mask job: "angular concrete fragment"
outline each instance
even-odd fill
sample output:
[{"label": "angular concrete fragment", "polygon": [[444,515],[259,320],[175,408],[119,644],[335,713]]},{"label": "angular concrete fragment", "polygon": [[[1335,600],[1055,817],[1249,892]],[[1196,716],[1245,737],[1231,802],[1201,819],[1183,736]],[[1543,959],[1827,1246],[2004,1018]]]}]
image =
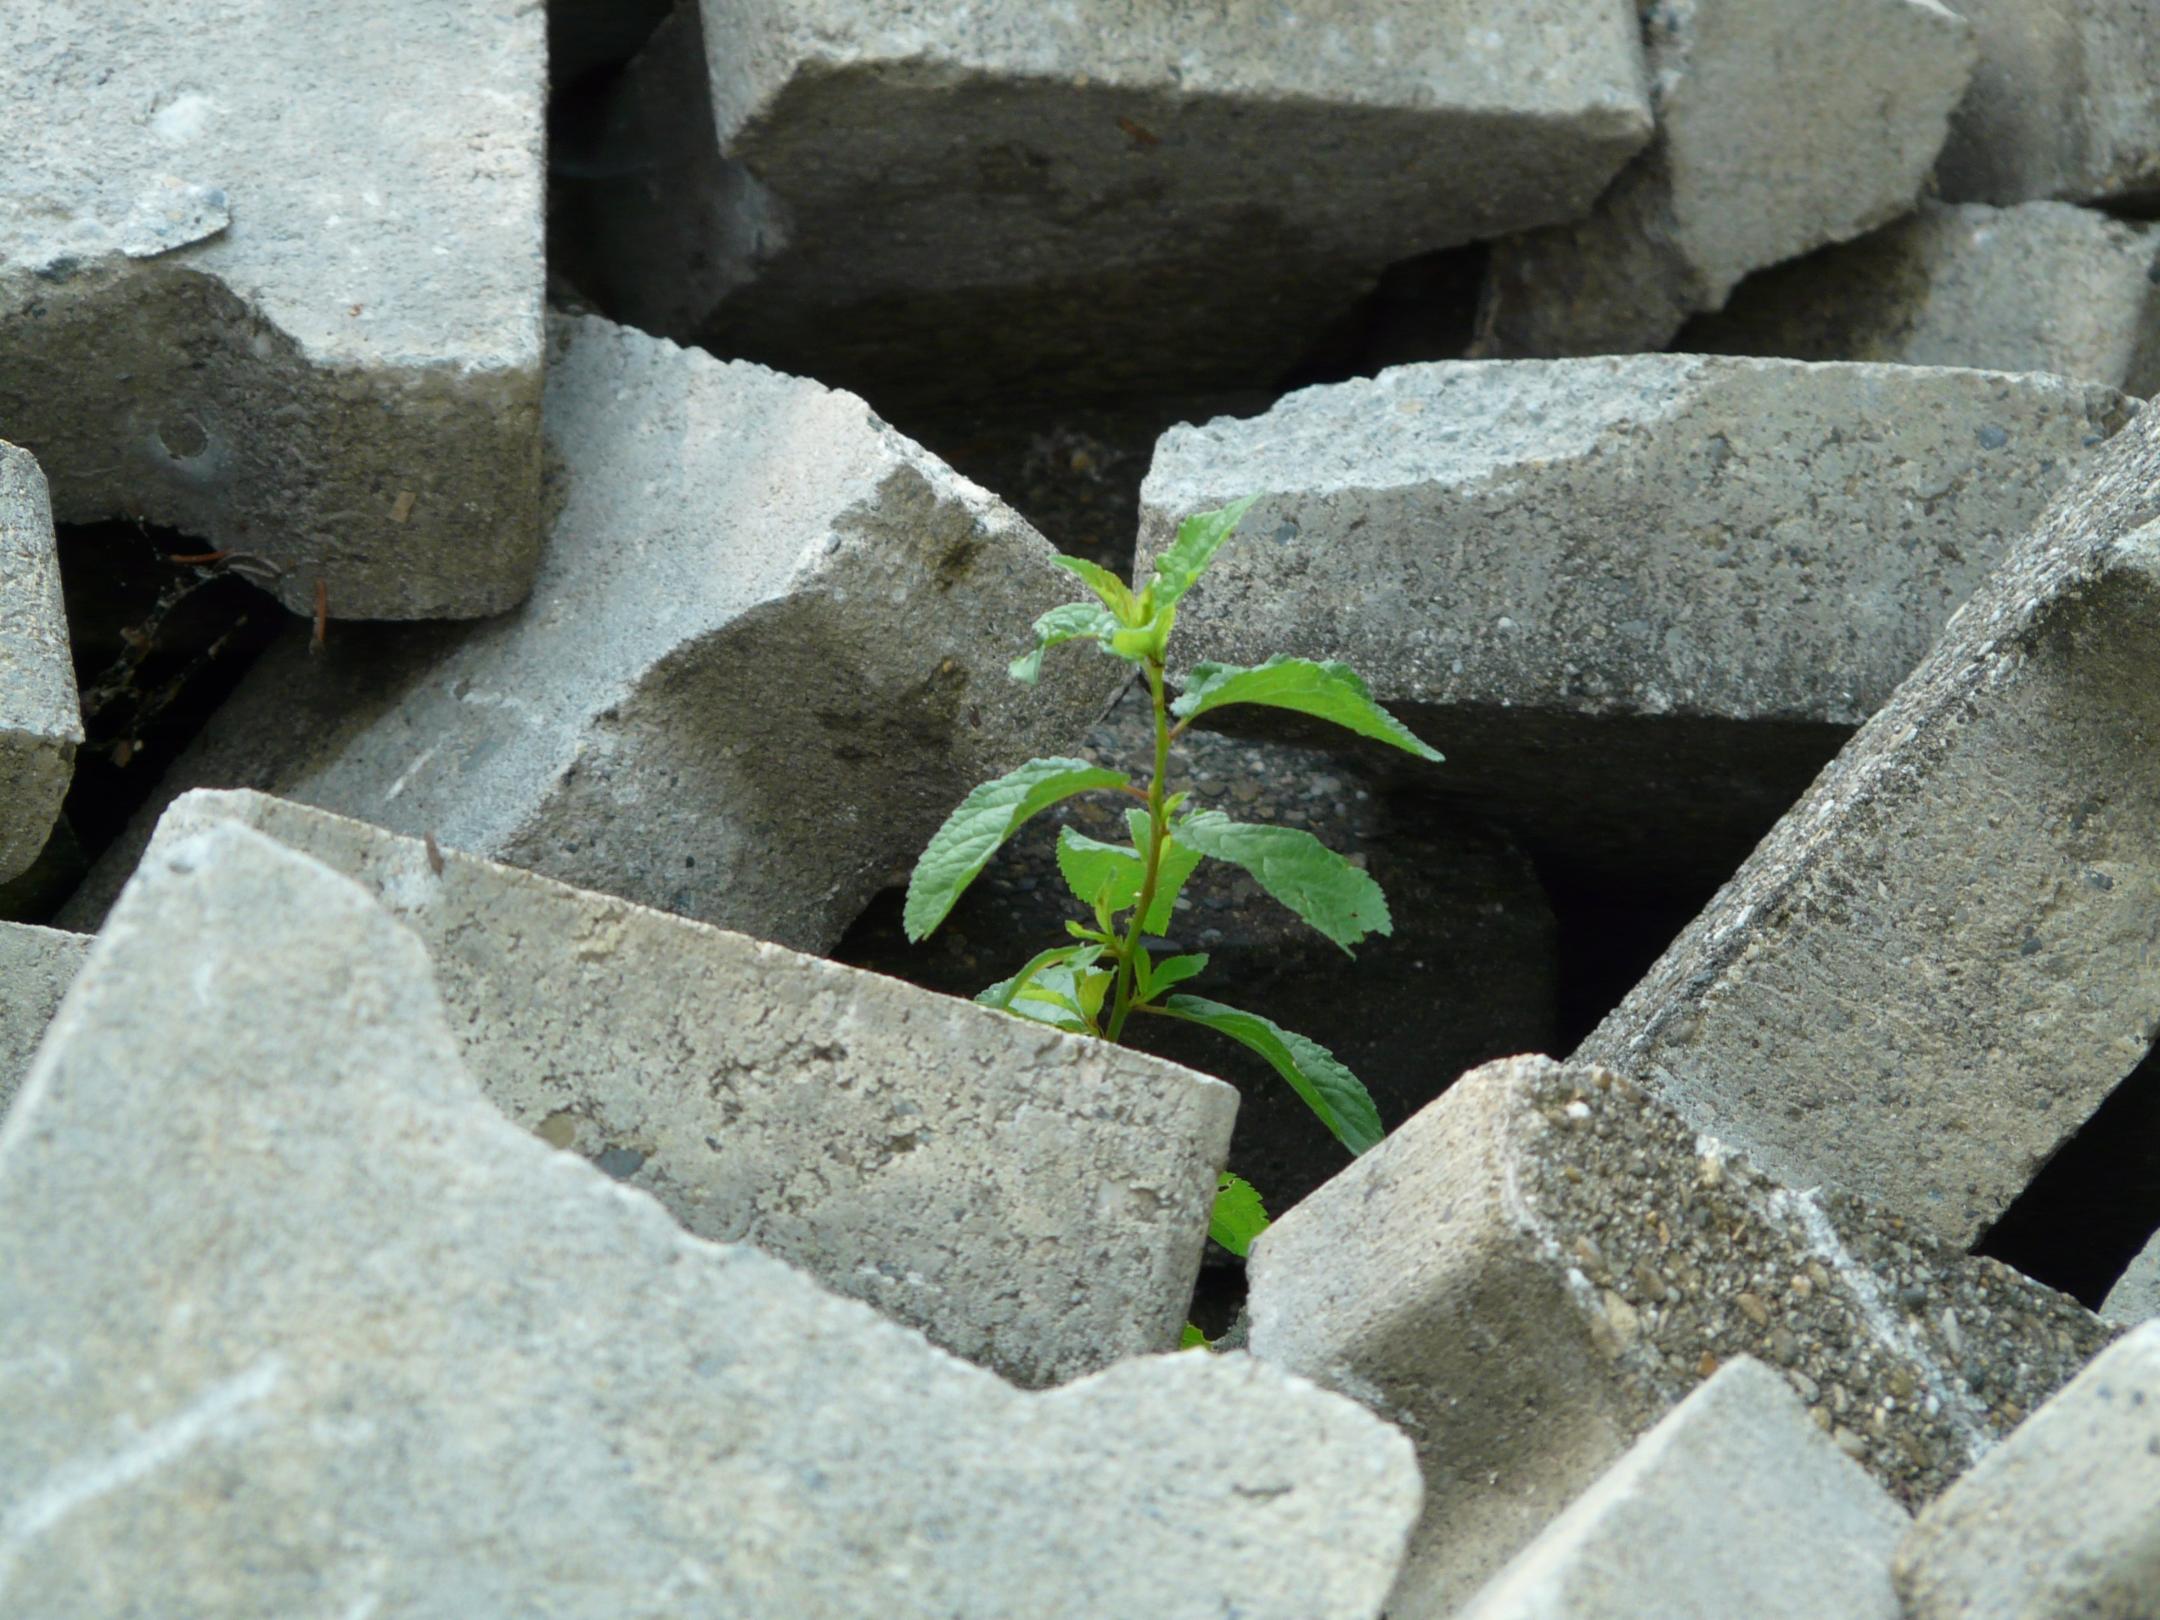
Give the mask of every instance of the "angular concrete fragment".
[{"label": "angular concrete fragment", "polygon": [[0,431],[40,455],[62,521],[138,516],[203,538],[296,611],[312,614],[321,589],[333,617],[458,617],[503,612],[526,594],[539,553],[544,38],[540,6],[407,0],[291,8],[234,0],[147,9],[130,0],[23,0],[0,8],[0,53],[14,80],[0,135]]},{"label": "angular concrete fragment", "polygon": [[1948,201],[2005,204],[2039,198],[2092,201],[2136,208],[2160,201],[2160,0],[1958,0],[1954,8],[1972,22],[1980,56],[1971,87],[1953,118],[1937,171],[1941,193]]},{"label": "angular concrete fragment", "polygon": [[1660,349],[1698,310],[1717,309],[1745,274],[1829,243],[1848,239],[1905,213],[1920,193],[1973,68],[1972,28],[1935,0],[1821,0],[1799,7],[1782,0],[1661,0],[1643,7],[1658,134],[1583,219],[1496,242],[1480,308],[1477,354],[1550,357]]},{"label": "angular concrete fragment", "polygon": [[[1673,356],[1548,362],[1423,364],[1291,395],[1261,417],[1174,428],[1163,436],[1142,493],[1141,556],[1159,553],[1182,515],[1252,492],[1263,498],[1180,610],[1178,656],[1249,664],[1278,653],[1347,659],[1448,762],[1418,773],[1418,790],[1458,795],[1526,833],[1536,852],[1623,874],[1657,874],[1686,862],[1722,879],[1929,647],[1945,620],[2134,405],[2098,386],[1964,371]],[[1224,720],[1280,727],[1277,711],[1231,708]]]},{"label": "angular concrete fragment", "polygon": [[[647,216],[649,232],[614,205],[601,231],[605,307],[636,324],[772,363],[870,390],[1051,388],[1093,394],[1236,385],[1279,374],[1396,259],[1580,214],[1651,131],[1634,10],[1625,0],[1546,0],[1497,10],[1465,0],[1327,0],[1298,10],[1132,5],[1126,0],[936,8],[901,0],[704,0],[701,18],[677,18],[630,69],[617,122],[638,132],[639,157],[615,201]],[[710,76],[709,118],[684,60],[700,27]]]},{"label": "angular concrete fragment", "polygon": [[74,755],[84,736],[60,579],[46,482],[35,459],[26,451],[0,441],[0,883],[19,875],[35,861],[52,831],[72,778]]},{"label": "angular concrete fragment", "polygon": [[1745,1357],[1723,1366],[1636,1444],[1461,1611],[1461,1620],[1636,1620],[1652,1611],[1666,1620],[1824,1620],[1901,1620],[1889,1563],[1909,1522],[1904,1511],[1816,1426],[1784,1377]]},{"label": "angular concrete fragment", "polygon": [[2021,1617],[2076,1616],[2094,1620],[2151,1620],[2160,1615],[2160,1321],[2141,1327],[2114,1345],[1922,1515],[1896,1554],[1895,1577],[1907,1620],[2017,1620]]},{"label": "angular concrete fragment", "polygon": [[437,872],[424,842],[259,794],[192,792],[168,810],[148,856],[218,825],[247,825],[357,881],[426,946],[467,1072],[510,1119],[659,1200],[689,1232],[716,1241],[745,1241],[1023,1385],[1052,1384],[1179,1341],[1237,1103],[1228,1086],[1126,1050],[1063,1036],[973,1005],[445,850]]},{"label": "angular concrete fragment", "polygon": [[[545,562],[528,603],[486,626],[346,632],[313,657],[303,633],[270,650],[159,790],[166,799],[191,786],[254,787],[645,904],[814,951],[831,944],[876,890],[902,875],[943,818],[977,782],[1076,742],[1130,672],[1111,658],[1080,659],[1031,690],[1005,671],[1035,615],[1074,594],[1046,544],[1006,506],[885,425],[854,397],[745,364],[726,364],[590,317],[554,325],[547,402],[554,516]],[[111,898],[161,805],[152,805],[67,915],[84,918]]]},{"label": "angular concrete fragment", "polygon": [[2132,223],[2062,202],[2031,202],[2002,210],[1982,205],[1925,205],[1915,214],[1861,239],[1749,278],[1720,313],[1693,324],[1679,342],[1692,351],[2050,372],[2103,384],[2142,398],[2160,390],[2160,225]]},{"label": "angular concrete fragment", "polygon": [[2081,1367],[2109,1335],[2084,1309],[1992,1260],[1971,1259],[1860,1200],[1781,1188],[1633,1086],[1603,1071],[1520,1057],[1477,1069],[1279,1222],[1255,1246],[1251,1267],[1251,1353],[1363,1400],[1417,1441],[1426,1479],[1426,1508],[1389,1612],[1397,1620],[1443,1616],[1468,1597],[1720,1363],[1745,1354],[1781,1369],[1834,1442],[1908,1506],[1932,1496]]},{"label": "angular concrete fragment", "polygon": [[2156,1233],[2134,1259],[2103,1301],[2101,1313],[2104,1318],[2119,1325],[2131,1326],[2160,1316],[2160,1233]]},{"label": "angular concrete fragment", "polygon": [[73,979],[90,944],[92,937],[31,925],[0,921],[0,1116],[4,1116],[53,1015]]},{"label": "angular concrete fragment", "polygon": [[351,883],[247,830],[227,826],[165,847],[115,910],[0,1135],[0,1601],[8,1613],[101,1619],[156,1610],[220,1620],[263,1614],[618,1617],[993,1616],[1370,1617],[1377,1612],[1418,1497],[1408,1445],[1350,1404],[1242,1358],[1146,1357],[1049,1394],[1024,1394],[753,1250],[689,1237],[659,1207],[504,1122],[465,1078],[420,945]]},{"label": "angular concrete fragment", "polygon": [[2054,1152],[2147,1055],[2160,1024],[2160,684],[2160,415],[2147,412],[2087,467],[1981,591],[1952,620],[1940,642],[1578,1054],[1647,1082],[1702,1128],[1746,1147],[1766,1170],[1798,1185],[1828,1184],[1867,1194],[1956,1244],[1968,1244],[2000,1216]]}]

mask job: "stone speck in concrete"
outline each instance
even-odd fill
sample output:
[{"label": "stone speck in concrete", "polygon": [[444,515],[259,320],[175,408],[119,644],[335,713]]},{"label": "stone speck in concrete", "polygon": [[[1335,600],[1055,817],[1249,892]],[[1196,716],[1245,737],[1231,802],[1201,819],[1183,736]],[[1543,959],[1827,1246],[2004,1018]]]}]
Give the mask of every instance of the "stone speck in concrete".
[{"label": "stone speck in concrete", "polygon": [[26,451],[0,441],[0,883],[16,876],[34,863],[52,831],[72,778],[74,757],[83,735],[46,482],[35,459]]}]

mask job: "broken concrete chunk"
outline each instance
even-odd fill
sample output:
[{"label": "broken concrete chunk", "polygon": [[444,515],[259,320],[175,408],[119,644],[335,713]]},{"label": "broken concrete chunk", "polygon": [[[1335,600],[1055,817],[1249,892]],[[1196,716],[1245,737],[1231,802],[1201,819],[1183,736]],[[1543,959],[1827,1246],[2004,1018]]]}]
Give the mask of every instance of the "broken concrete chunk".
[{"label": "broken concrete chunk", "polygon": [[210,827],[238,823],[263,832],[356,880],[425,944],[468,1071],[494,1104],[517,1123],[656,1198],[692,1233],[718,1241],[747,1241],[1020,1384],[1052,1384],[1179,1341],[1237,1102],[1227,1086],[1122,1049],[1066,1037],[986,1009],[442,849],[380,829],[258,794],[195,792],[168,810],[148,855]]},{"label": "broken concrete chunk", "polygon": [[2153,1237],[2131,1262],[2104,1300],[2100,1311],[2104,1318],[2120,1325],[2131,1326],[2160,1316],[2160,1232]]},{"label": "broken concrete chunk", "polygon": [[[269,651],[160,790],[167,799],[190,786],[252,786],[587,887],[808,950],[829,947],[878,889],[904,874],[932,832],[973,786],[1034,756],[1068,749],[1110,701],[1130,667],[1106,657],[1077,658],[1032,690],[1006,675],[1035,615],[1075,594],[1046,544],[1006,506],[885,425],[857,398],[745,364],[727,364],[591,317],[556,324],[548,386],[548,439],[560,464],[547,557],[531,598],[517,613],[482,626],[347,632],[314,657],[301,633]],[[109,898],[147,834],[153,806],[67,915],[83,918]]]},{"label": "broken concrete chunk", "polygon": [[73,979],[90,944],[90,937],[32,925],[0,921],[0,1116],[4,1116],[55,1011]]},{"label": "broken concrete chunk", "polygon": [[1786,1378],[1745,1356],[1722,1367],[1636,1444],[1461,1612],[1462,1620],[1636,1620],[1652,1610],[1664,1620],[1823,1620],[1900,1620],[1889,1563],[1909,1520],[1903,1510],[1813,1423]]},{"label": "broken concrete chunk", "polygon": [[1782,0],[1660,0],[1643,8],[1658,133],[1584,218],[1495,243],[1480,313],[1477,353],[1493,356],[1564,356],[1662,349],[1691,313],[1717,308],[1747,273],[1882,225],[1908,210],[1923,187],[1973,68],[1972,28],[1934,0],[1825,0],[1799,7]]},{"label": "broken concrete chunk", "polygon": [[2020,1617],[2073,1615],[2098,1620],[2150,1620],[2160,1613],[2160,1321],[2140,1327],[2102,1355],[1921,1516],[1896,1554],[1896,1583],[1908,1620],[2014,1620]]},{"label": "broken concrete chunk", "polygon": [[1982,205],[1924,206],[1918,213],[1861,239],[1748,279],[1721,313],[1691,325],[1680,346],[1713,352],[2049,372],[2101,383],[2142,398],[2160,390],[2160,225],[2138,224],[2065,203],[2035,201],[2002,210]]},{"label": "broken concrete chunk", "polygon": [[1745,1354],[1780,1369],[1834,1443],[1908,1506],[1931,1497],[2080,1367],[2108,1336],[2089,1312],[1992,1260],[1969,1258],[1860,1200],[1780,1188],[1627,1082],[1602,1071],[1519,1057],[1478,1069],[1271,1228],[1253,1249],[1251,1353],[1363,1400],[1418,1441],[1427,1505],[1389,1613],[1400,1620],[1449,1614],[1723,1361]]},{"label": "broken concrete chunk", "polygon": [[655,1204],[502,1120],[465,1077],[420,945],[352,883],[246,829],[224,826],[162,847],[115,909],[0,1135],[0,1604],[10,1613],[105,1619],[152,1608],[218,1620],[270,1613],[735,1617],[768,1620],[823,1614],[959,1617],[1247,1614],[1269,1620],[1375,1616],[1417,1508],[1409,1446],[1352,1404],[1241,1358],[1146,1357],[1048,1394],[1024,1394],[754,1250],[689,1237]]},{"label": "broken concrete chunk", "polygon": [[[790,368],[806,368],[881,398],[960,385],[982,394],[1017,385],[1093,395],[1242,385],[1281,373],[1397,259],[1581,214],[1651,131],[1635,14],[1625,0],[1548,0],[1496,10],[1464,0],[1323,0],[1296,15],[1094,1],[930,9],[900,0],[704,0],[701,18],[677,18],[631,68],[614,121],[636,148],[596,237],[607,308],[640,325]],[[683,59],[700,26],[710,77],[708,114]]]},{"label": "broken concrete chunk", "polygon": [[1797,1185],[1827,1184],[1865,1193],[1953,1243],[1968,1244],[1998,1218],[2057,1149],[2146,1056],[2160,1027],[2160,954],[2153,949],[2153,918],[2160,913],[2160,692],[2151,675],[2160,653],[2160,417],[2147,412],[2090,465],[1946,629],[1942,640],[1577,1055],[1646,1081],[1702,1128],[1743,1146],[1769,1171]]},{"label": "broken concrete chunk", "polygon": [[40,455],[62,521],[136,516],[202,537],[296,612],[314,613],[320,591],[333,617],[459,617],[502,612],[526,594],[539,550],[544,22],[539,6],[443,6],[432,0],[290,9],[227,0],[150,11],[128,0],[21,0],[0,9],[0,55],[17,75],[0,138],[0,430]]},{"label": "broken concrete chunk", "polygon": [[[1524,832],[1535,852],[1637,879],[1686,865],[1721,880],[1927,649],[1950,614],[2135,405],[2099,386],[1966,371],[1673,356],[1548,362],[1427,364],[1291,395],[1261,417],[1174,428],[1163,436],[1142,494],[1142,564],[1167,545],[1179,517],[1249,493],[1263,498],[1180,610],[1179,656],[1251,664],[1277,653],[1348,660],[1448,763],[1417,771],[1418,790],[1456,795]],[[1282,726],[1278,710],[1221,710],[1226,723]]]},{"label": "broken concrete chunk", "polygon": [[74,755],[84,736],[63,600],[46,482],[35,459],[26,451],[0,441],[0,883],[15,877],[34,862],[51,834],[72,778]]},{"label": "broken concrete chunk", "polygon": [[2039,198],[2091,201],[2138,208],[2160,199],[2160,0],[1956,0],[1955,8],[1973,24],[1980,59],[1971,86],[1953,119],[1937,172],[1941,193],[1948,201],[2005,204]]}]

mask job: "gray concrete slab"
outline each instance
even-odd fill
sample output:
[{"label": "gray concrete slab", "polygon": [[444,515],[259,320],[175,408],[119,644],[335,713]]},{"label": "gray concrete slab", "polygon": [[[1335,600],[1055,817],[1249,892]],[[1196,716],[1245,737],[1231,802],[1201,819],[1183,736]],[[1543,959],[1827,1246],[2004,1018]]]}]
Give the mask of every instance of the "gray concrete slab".
[{"label": "gray concrete slab", "polygon": [[17,447],[0,441],[0,883],[30,868],[51,835],[72,779],[74,756],[84,737],[46,482],[34,457]]}]

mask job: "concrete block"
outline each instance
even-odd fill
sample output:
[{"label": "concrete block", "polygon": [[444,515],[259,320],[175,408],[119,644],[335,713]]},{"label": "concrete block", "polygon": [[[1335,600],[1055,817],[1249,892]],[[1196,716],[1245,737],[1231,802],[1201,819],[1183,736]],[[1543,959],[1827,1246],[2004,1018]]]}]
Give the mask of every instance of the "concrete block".
[{"label": "concrete block", "polygon": [[2131,1326],[2160,1316],[2160,1233],[2156,1233],[2133,1260],[2103,1301],[2101,1313],[2104,1318],[2119,1325]]},{"label": "concrete block", "polygon": [[689,1232],[718,1242],[746,1241],[1019,1383],[1042,1386],[1178,1344],[1237,1103],[1227,1086],[1129,1051],[1073,1038],[903,984],[442,849],[438,873],[424,842],[259,794],[192,792],[169,809],[149,853],[218,825],[247,825],[357,881],[425,945],[468,1073],[508,1118],[659,1200]]},{"label": "concrete block", "polygon": [[10,1613],[106,1620],[153,1610],[220,1620],[266,1614],[775,1619],[872,1613],[925,1620],[1141,1615],[1366,1620],[1377,1613],[1418,1497],[1408,1445],[1351,1404],[1242,1358],[1146,1357],[1049,1393],[1025,1394],[754,1250],[690,1237],[659,1206],[504,1121],[465,1077],[420,944],[352,883],[252,832],[227,826],[166,846],[121,899],[0,1136],[0,1604]]},{"label": "concrete block", "polygon": [[1908,1522],[1905,1512],[1816,1426],[1784,1377],[1744,1356],[1723,1366],[1636,1444],[1461,1611],[1461,1620],[1636,1620],[1652,1610],[1666,1620],[1823,1620],[1901,1620],[1889,1563]]},{"label": "concrete block", "polygon": [[1925,205],[1915,214],[1861,239],[1749,278],[1721,313],[1694,323],[1679,341],[1684,348],[1712,352],[2047,372],[2099,383],[2142,398],[2160,390],[2160,225],[2136,224],[2070,204],[2042,201],[2001,209],[1980,205]]},{"label": "concrete block", "polygon": [[1954,115],[1937,173],[1942,196],[1949,201],[2006,204],[2039,198],[2091,201],[2138,208],[2160,201],[2160,53],[2160,0],[1958,0],[1955,8],[1973,24],[1980,57],[1970,90]]},{"label": "concrete block", "polygon": [[[1096,395],[1246,385],[1281,373],[1397,259],[1581,214],[1651,130],[1634,8],[1623,0],[1544,0],[1497,10],[1465,0],[1325,0],[1296,12],[1130,6],[1125,0],[934,9],[899,0],[704,0],[701,18],[678,17],[631,68],[614,118],[637,148],[631,171],[600,204],[605,308],[638,325],[787,367],[887,396],[1024,387]],[[710,75],[708,116],[684,53],[700,25]]]},{"label": "concrete block", "polygon": [[[343,634],[317,657],[299,632],[267,653],[159,790],[164,801],[191,786],[255,787],[589,888],[813,951],[829,947],[878,889],[903,876],[935,828],[977,782],[1078,741],[1130,671],[1107,657],[1076,658],[1032,690],[1006,675],[1035,615],[1074,594],[1047,545],[1004,504],[886,426],[857,398],[749,365],[724,363],[591,317],[555,324],[547,393],[553,523],[543,570],[526,605],[487,625]],[[154,803],[66,915],[87,920],[116,891],[161,804]]]},{"label": "concrete block", "polygon": [[32,925],[0,921],[0,1118],[4,1116],[53,1015],[71,983],[91,942],[90,937]]},{"label": "concrete block", "polygon": [[17,0],[0,14],[0,58],[14,65],[15,85],[0,132],[0,430],[39,454],[62,522],[137,516],[201,538],[297,612],[313,614],[320,588],[334,618],[458,617],[503,612],[527,592],[539,550],[544,45],[542,8],[503,0],[445,7],[436,0],[285,6],[230,0],[148,9],[129,0]]},{"label": "concrete block", "polygon": [[2151,1620],[2160,1615],[2160,1321],[2143,1325],[2107,1351],[1922,1515],[1897,1552],[1894,1576],[1907,1620],[2015,1620],[2035,1616],[2078,1616],[2093,1620]]},{"label": "concrete block", "polygon": [[1867,1194],[1956,1244],[1969,1244],[2001,1215],[2058,1148],[2144,1059],[2160,1026],[2160,840],[2160,693],[2150,674],[2160,650],[2160,417],[2147,412],[2092,461],[1947,628],[1941,641],[1577,1054],[1647,1082],[1705,1130],[1745,1146],[1767,1170],[1797,1185],[1828,1184]]},{"label": "concrete block", "polygon": [[1865,232],[1906,212],[1921,192],[1973,71],[1972,27],[1934,0],[1823,0],[1797,8],[1783,0],[1659,0],[1642,8],[1658,135],[1625,169],[1586,217],[1496,242],[1484,287],[1475,352],[1484,356],[1547,357],[1662,349],[1695,311],[1716,309],[1748,272]]},{"label": "concrete block", "polygon": [[[1648,356],[1553,362],[1427,364],[1291,395],[1261,417],[1174,428],[1163,436],[1142,492],[1141,555],[1159,553],[1180,515],[1254,492],[1263,498],[1180,611],[1178,656],[1248,664],[1277,653],[1346,659],[1448,762],[1417,771],[1418,791],[1448,794],[1517,828],[1537,853],[1644,880],[1677,867],[1719,882],[1926,651],[1950,615],[2134,406],[2104,388],[2054,379],[1892,366],[1815,366],[1771,360]],[[1228,709],[1225,719],[1281,726],[1273,710]]]},{"label": "concrete block", "polygon": [[1720,1364],[1745,1354],[1781,1370],[1833,1442],[1908,1507],[1932,1496],[2078,1370],[2109,1334],[2087,1311],[1992,1260],[1972,1259],[1860,1200],[1781,1187],[1628,1082],[1598,1070],[1518,1057],[1477,1069],[1279,1222],[1254,1247],[1250,1270],[1251,1353],[1364,1401],[1416,1440],[1426,1477],[1425,1510],[1389,1612],[1398,1620],[1450,1614]]},{"label": "concrete block", "polygon": [[0,441],[0,883],[29,869],[50,837],[72,778],[74,755],[84,736],[60,579],[47,486],[37,461],[26,451]]}]

